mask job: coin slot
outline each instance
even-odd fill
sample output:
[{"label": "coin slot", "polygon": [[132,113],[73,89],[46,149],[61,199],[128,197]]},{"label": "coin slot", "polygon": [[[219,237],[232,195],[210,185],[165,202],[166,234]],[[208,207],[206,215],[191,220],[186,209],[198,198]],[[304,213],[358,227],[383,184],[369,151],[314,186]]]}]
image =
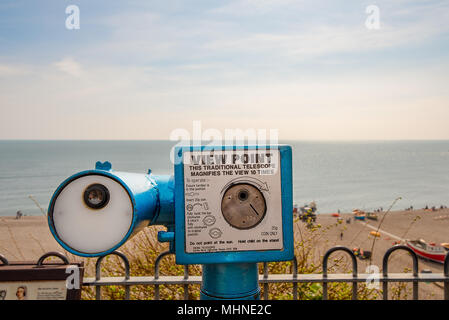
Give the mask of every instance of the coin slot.
[{"label": "coin slot", "polygon": [[224,219],[233,227],[239,229],[250,229],[255,227],[264,219],[267,208],[265,199],[263,193],[256,187],[250,184],[244,183],[243,183],[230,186],[223,195],[221,207]]}]

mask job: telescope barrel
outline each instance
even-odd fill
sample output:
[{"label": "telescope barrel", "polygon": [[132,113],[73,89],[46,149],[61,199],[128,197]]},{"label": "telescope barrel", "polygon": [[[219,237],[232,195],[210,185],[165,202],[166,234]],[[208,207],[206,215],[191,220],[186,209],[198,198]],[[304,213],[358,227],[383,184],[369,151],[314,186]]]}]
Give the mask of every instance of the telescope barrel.
[{"label": "telescope barrel", "polygon": [[106,165],[97,163],[96,169],[79,172],[66,179],[56,190],[50,202],[48,213],[48,222],[53,235],[60,245],[73,254],[86,257],[92,257],[105,255],[117,249],[146,226],[154,224],[174,225],[174,189],[173,176],[155,176],[151,174],[142,174],[123,172],[115,172]]}]

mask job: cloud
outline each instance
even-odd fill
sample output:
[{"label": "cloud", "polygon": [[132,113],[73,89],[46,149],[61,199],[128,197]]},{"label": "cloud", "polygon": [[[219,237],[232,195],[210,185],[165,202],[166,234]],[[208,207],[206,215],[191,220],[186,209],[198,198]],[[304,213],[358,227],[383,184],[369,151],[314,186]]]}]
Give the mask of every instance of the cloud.
[{"label": "cloud", "polygon": [[[28,64],[0,64],[0,138],[143,139],[166,139],[175,127],[191,128],[192,120],[202,119],[206,128],[281,128],[281,139],[294,138],[379,138],[449,138],[445,119],[449,118],[449,98],[446,87],[449,71],[449,60],[441,54],[445,51],[441,40],[449,30],[447,6],[442,4],[409,6],[407,1],[398,5],[380,1],[381,30],[365,29],[365,6],[350,2],[349,8],[334,6],[318,13],[310,6],[301,10],[302,2],[298,2],[287,16],[283,12],[292,7],[289,1],[263,1],[247,0],[227,2],[217,10],[195,8],[185,13],[185,8],[141,11],[127,7],[113,14],[92,15],[81,30],[96,29],[87,37],[73,38],[73,47],[58,46],[55,50],[36,54]],[[429,40],[434,41],[436,50],[430,51],[427,47]],[[38,60],[43,56],[52,58],[48,61]]]},{"label": "cloud", "polygon": [[33,71],[28,68],[28,67],[20,65],[14,65],[0,64],[0,77],[7,77],[22,76],[28,74]]},{"label": "cloud", "polygon": [[59,71],[75,77],[80,77],[83,73],[83,71],[81,65],[72,58],[71,57],[67,57],[55,63],[54,64],[54,65]]},{"label": "cloud", "polygon": [[441,22],[449,20],[449,5],[428,6],[405,10],[388,6],[381,7],[381,28],[377,30],[368,30],[364,24],[365,15],[362,10],[358,20],[353,21],[349,19],[335,24],[335,21],[326,23],[310,21],[309,23],[290,21],[286,23],[286,27],[276,32],[244,31],[216,39],[211,39],[203,45],[205,49],[228,54],[258,54],[267,57],[287,57],[298,60],[312,59],[344,53],[356,54],[369,51],[373,52],[385,49],[418,46],[427,41],[432,40],[449,32],[449,25]]},{"label": "cloud", "polygon": [[297,8],[303,5],[305,1],[291,0],[239,0],[235,1],[232,1],[216,8],[211,9],[209,12],[213,13],[231,15],[237,16],[258,15],[266,14],[274,10],[279,9],[290,9],[293,7]]},{"label": "cloud", "polygon": [[[192,65],[226,63],[238,65],[234,62],[243,62],[252,65],[275,61],[277,66],[283,65],[289,68],[292,63],[331,58],[341,54],[351,54],[380,53],[387,49],[396,48],[400,49],[424,46],[419,50],[425,50],[425,44],[435,40],[449,32],[449,24],[443,22],[449,20],[449,5],[440,2],[428,4],[418,4],[410,5],[408,1],[395,4],[385,1],[379,1],[381,24],[380,30],[369,30],[364,26],[367,16],[364,5],[359,3],[338,3],[330,6],[318,1],[318,9],[303,1],[273,0],[258,1],[253,0],[227,2],[222,6],[211,9],[198,8],[197,12],[183,15],[160,12],[136,11],[132,9],[99,19],[96,23],[108,30],[107,36],[78,50],[79,54],[101,61],[107,59],[112,63],[135,65],[164,64],[181,66],[187,64]],[[244,15],[255,15],[249,18]]]},{"label": "cloud", "polygon": [[106,65],[83,65],[89,72],[83,73],[82,81],[63,72],[50,64],[45,66],[25,66],[34,73],[0,81],[0,138],[69,139],[167,139],[174,128],[184,128],[190,130],[193,120],[202,120],[204,129],[213,128],[220,130],[237,128],[280,129],[280,139],[352,139],[390,139],[449,138],[445,122],[449,115],[449,98],[446,87],[449,65],[442,65],[437,68],[417,67],[413,70],[392,70],[388,73],[355,71],[347,74],[291,79],[249,79],[230,82],[206,82],[202,74],[176,73],[166,73],[164,68],[149,69]]}]

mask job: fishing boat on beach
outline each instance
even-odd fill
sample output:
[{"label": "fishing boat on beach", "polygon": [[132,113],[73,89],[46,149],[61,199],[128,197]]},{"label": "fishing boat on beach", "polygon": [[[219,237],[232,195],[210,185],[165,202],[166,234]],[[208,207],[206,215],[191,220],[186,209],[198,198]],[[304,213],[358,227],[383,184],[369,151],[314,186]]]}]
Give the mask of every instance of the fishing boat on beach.
[{"label": "fishing boat on beach", "polygon": [[449,245],[445,244],[438,245],[434,243],[428,243],[421,239],[416,240],[406,240],[406,245],[414,251],[419,257],[436,262],[440,263],[444,263],[445,257],[449,250]]},{"label": "fishing boat on beach", "polygon": [[336,218],[340,217],[340,214],[338,213],[332,213],[331,216],[334,217],[338,217]]},{"label": "fishing boat on beach", "polygon": [[379,237],[382,235],[378,232],[376,231],[372,231],[371,230],[370,235],[375,237]]},{"label": "fishing boat on beach", "polygon": [[370,212],[368,212],[366,216],[367,218],[368,219],[376,221],[378,220],[378,218],[377,214]]},{"label": "fishing boat on beach", "polygon": [[354,219],[361,220],[365,220],[366,216],[365,212],[358,209],[354,209],[353,211],[354,217]]}]

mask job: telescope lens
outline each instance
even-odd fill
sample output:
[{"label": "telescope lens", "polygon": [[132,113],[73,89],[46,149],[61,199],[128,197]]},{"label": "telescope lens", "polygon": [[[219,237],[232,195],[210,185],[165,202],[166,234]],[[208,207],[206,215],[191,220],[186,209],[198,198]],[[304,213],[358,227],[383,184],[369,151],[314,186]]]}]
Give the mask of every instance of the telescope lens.
[{"label": "telescope lens", "polygon": [[98,256],[107,251],[120,245],[131,231],[133,225],[134,213],[133,201],[124,184],[108,176],[97,174],[88,174],[77,177],[72,177],[69,182],[60,187],[52,200],[49,212],[49,222],[56,239],[74,254]]},{"label": "telescope lens", "polygon": [[108,190],[104,185],[100,184],[94,184],[87,187],[84,192],[84,201],[87,206],[93,209],[99,209],[103,208],[108,204],[110,196]]}]

